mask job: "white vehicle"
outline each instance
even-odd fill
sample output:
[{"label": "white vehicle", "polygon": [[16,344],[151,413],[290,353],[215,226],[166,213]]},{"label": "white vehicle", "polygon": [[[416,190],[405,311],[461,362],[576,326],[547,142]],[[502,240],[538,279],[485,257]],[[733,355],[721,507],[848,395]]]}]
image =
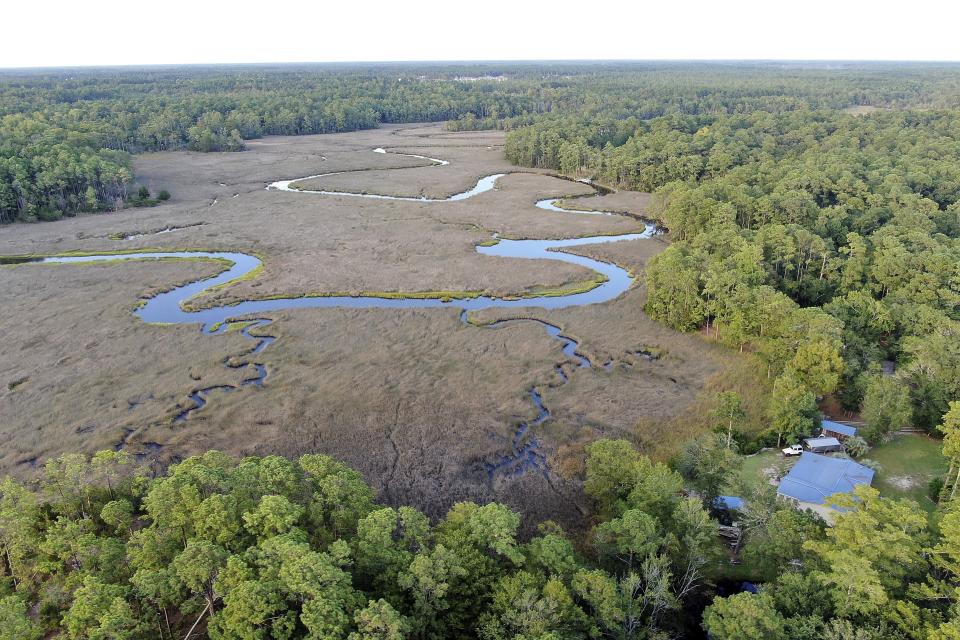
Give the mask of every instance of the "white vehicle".
[{"label": "white vehicle", "polygon": [[797,456],[802,454],[803,450],[802,446],[799,444],[795,444],[781,450],[785,456]]}]

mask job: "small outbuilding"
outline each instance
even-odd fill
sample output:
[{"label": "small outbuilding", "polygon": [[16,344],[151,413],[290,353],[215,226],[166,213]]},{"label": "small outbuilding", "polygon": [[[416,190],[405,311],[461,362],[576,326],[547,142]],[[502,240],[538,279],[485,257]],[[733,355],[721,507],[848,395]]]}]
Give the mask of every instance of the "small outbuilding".
[{"label": "small outbuilding", "polygon": [[852,426],[828,420],[823,420],[821,424],[821,436],[835,438],[843,443],[847,438],[852,437],[857,435],[857,428]]},{"label": "small outbuilding", "polygon": [[822,453],[842,451],[844,447],[842,443],[835,437],[817,437],[815,438],[808,438],[804,440],[805,446],[808,451],[816,453]]},{"label": "small outbuilding", "polygon": [[824,502],[828,496],[838,493],[849,493],[859,484],[871,485],[874,475],[874,470],[846,458],[824,456],[809,452],[804,452],[798,461],[781,481],[777,490],[778,495],[792,501],[800,507],[813,509],[823,515],[830,510],[825,507]]},{"label": "small outbuilding", "polygon": [[744,500],[736,496],[720,496],[714,499],[712,513],[718,521],[717,534],[726,540],[735,553],[739,549],[742,539],[742,529],[737,520],[745,506]]},{"label": "small outbuilding", "polygon": [[714,501],[714,508],[720,510],[730,511],[730,512],[743,510],[745,505],[744,501],[741,497],[733,496],[718,496]]}]

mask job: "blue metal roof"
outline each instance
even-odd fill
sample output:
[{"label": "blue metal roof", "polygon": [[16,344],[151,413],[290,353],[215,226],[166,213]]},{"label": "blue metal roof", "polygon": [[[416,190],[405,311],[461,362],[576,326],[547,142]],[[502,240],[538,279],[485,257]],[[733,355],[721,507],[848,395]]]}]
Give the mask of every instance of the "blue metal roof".
[{"label": "blue metal roof", "polygon": [[714,506],[719,509],[723,509],[731,511],[742,510],[744,506],[744,501],[742,498],[734,496],[718,496],[714,501]]},{"label": "blue metal roof", "polygon": [[844,493],[851,492],[857,484],[871,484],[875,471],[848,459],[828,457],[809,452],[803,452],[798,461],[780,483],[778,493],[807,503],[823,504],[826,497],[836,493]]},{"label": "blue metal roof", "polygon": [[806,438],[804,441],[808,448],[812,449],[819,448],[840,447],[841,443],[834,437],[817,437],[815,438]]},{"label": "blue metal roof", "polygon": [[823,429],[849,437],[855,436],[857,433],[857,428],[855,427],[832,421],[826,420],[822,420],[821,427]]}]

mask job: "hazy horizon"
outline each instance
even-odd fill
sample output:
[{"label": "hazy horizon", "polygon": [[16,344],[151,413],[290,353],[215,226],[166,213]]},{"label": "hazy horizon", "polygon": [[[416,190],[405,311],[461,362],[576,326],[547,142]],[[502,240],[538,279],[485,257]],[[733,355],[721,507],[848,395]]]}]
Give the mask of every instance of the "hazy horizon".
[{"label": "hazy horizon", "polygon": [[666,64],[769,65],[809,66],[820,68],[836,65],[854,66],[889,65],[960,65],[960,60],[852,59],[776,59],[754,58],[728,59],[719,58],[713,59],[641,59],[566,59],[562,58],[540,59],[492,59],[433,59],[411,60],[302,60],[280,61],[204,62],[148,63],[114,64],[91,64],[32,66],[0,66],[0,72],[11,71],[30,71],[136,69],[155,69],[189,67],[224,67],[343,66],[466,65],[569,64],[648,64],[662,63]]},{"label": "hazy horizon", "polygon": [[846,3],[812,0],[801,7],[746,0],[723,3],[692,2],[681,6],[624,7],[608,0],[595,3],[585,12],[582,3],[560,0],[545,8],[494,0],[473,11],[436,0],[423,0],[402,5],[377,3],[360,13],[350,4],[322,6],[300,0],[289,0],[278,12],[258,11],[226,2],[199,3],[173,0],[161,8],[103,0],[95,6],[47,1],[4,8],[8,24],[13,26],[0,44],[0,69],[241,64],[285,64],[545,61],[758,62],[960,62],[960,43],[952,33],[960,8],[928,0],[913,1],[909,11],[860,2]]}]

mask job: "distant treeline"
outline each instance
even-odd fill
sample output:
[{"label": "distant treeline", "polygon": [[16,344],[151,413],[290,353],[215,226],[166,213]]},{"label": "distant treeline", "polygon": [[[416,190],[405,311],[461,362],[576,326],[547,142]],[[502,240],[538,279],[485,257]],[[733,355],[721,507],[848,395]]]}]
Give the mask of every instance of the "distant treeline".
[{"label": "distant treeline", "polygon": [[[546,113],[608,120],[611,129],[596,132],[588,142],[597,148],[621,144],[639,121],[674,113],[691,115],[871,105],[941,107],[956,104],[960,83],[953,67],[932,65],[850,65],[837,68],[761,64],[593,63],[537,63],[170,67],[81,70],[8,71],[0,73],[0,222],[55,218],[77,212],[115,209],[129,197],[132,178],[129,154],[147,150],[233,151],[243,149],[243,140],[271,134],[290,135],[346,131],[376,127],[381,123],[452,120],[451,129],[515,127],[531,123]],[[526,164],[552,164],[535,153],[518,158]],[[581,164],[567,149],[564,169]]]},{"label": "distant treeline", "polygon": [[129,153],[151,150],[237,151],[243,149],[243,140],[271,134],[286,135],[338,132],[372,128],[383,122],[440,121],[470,112],[482,117],[504,117],[546,109],[524,83],[500,83],[426,79],[407,73],[336,71],[317,67],[307,69],[285,68],[263,71],[255,69],[206,69],[0,74],[0,222],[58,217],[76,212],[117,208],[127,198],[132,176]]}]

